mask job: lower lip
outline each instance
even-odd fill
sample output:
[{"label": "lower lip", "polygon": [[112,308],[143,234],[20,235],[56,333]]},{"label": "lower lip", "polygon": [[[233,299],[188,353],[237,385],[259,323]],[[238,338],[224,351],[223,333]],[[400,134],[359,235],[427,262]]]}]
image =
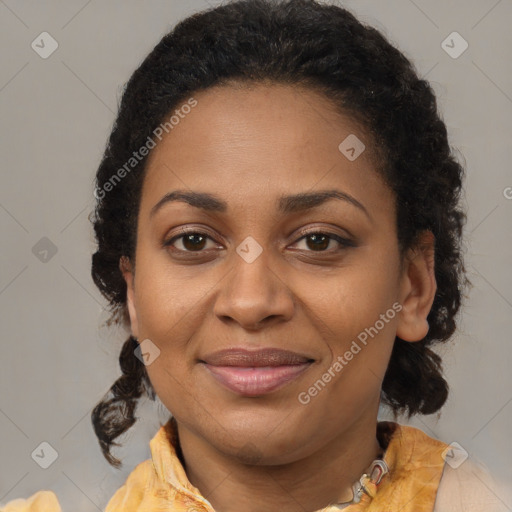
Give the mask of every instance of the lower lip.
[{"label": "lower lip", "polygon": [[230,390],[236,393],[246,396],[256,396],[272,392],[299,377],[311,364],[310,362],[305,364],[276,366],[272,367],[252,367],[248,368],[229,366],[214,366],[204,363],[204,365],[213,377]]}]

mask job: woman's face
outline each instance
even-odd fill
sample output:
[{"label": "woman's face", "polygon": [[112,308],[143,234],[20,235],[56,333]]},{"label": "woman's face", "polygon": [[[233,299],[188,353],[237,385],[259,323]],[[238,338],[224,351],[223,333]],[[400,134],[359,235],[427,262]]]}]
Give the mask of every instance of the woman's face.
[{"label": "woman's face", "polygon": [[[311,454],[359,422],[376,420],[381,386],[396,334],[408,341],[420,340],[429,329],[425,319],[434,296],[423,297],[421,268],[415,275],[408,264],[400,271],[393,193],[378,176],[370,160],[371,142],[351,119],[336,114],[324,98],[311,91],[287,85],[259,85],[252,88],[217,87],[193,95],[197,103],[153,149],[148,161],[139,214],[135,274],[124,266],[132,333],[144,344],[141,351],[147,353],[147,370],[157,395],[182,426],[225,454],[247,457],[256,451],[261,460],[273,464],[290,462]],[[167,201],[161,199],[178,191],[183,195]],[[366,146],[363,152],[354,136]]]}]

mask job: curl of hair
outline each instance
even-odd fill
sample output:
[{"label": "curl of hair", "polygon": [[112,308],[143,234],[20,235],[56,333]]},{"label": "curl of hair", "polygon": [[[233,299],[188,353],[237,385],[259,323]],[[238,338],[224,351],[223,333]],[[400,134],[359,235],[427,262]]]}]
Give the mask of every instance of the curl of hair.
[{"label": "curl of hair", "polygon": [[[441,409],[447,397],[448,386],[442,375],[441,360],[430,346],[448,340],[454,332],[464,286],[469,283],[465,275],[461,249],[462,231],[466,216],[458,206],[464,170],[451,153],[445,124],[438,113],[434,92],[426,80],[419,78],[411,62],[377,30],[360,22],[348,11],[337,6],[318,3],[314,0],[239,0],[195,14],[182,21],[158,43],[133,74],[125,87],[118,114],[96,176],[97,201],[93,221],[98,248],[92,259],[92,279],[111,306],[112,321],[127,321],[126,284],[119,268],[120,257],[126,256],[136,270],[135,254],[138,213],[147,157],[143,158],[118,180],[115,175],[150,138],[154,138],[153,131],[183,102],[197,92],[215,86],[263,82],[303,86],[321,93],[340,112],[351,116],[365,128],[376,169],[395,194],[397,235],[401,255],[415,244],[423,230],[431,231],[435,237],[435,272],[437,291],[428,319],[430,330],[423,340],[411,344],[397,338],[382,386],[381,399],[396,412],[429,414]],[[109,449],[114,439],[134,424],[133,407],[141,392],[140,382],[146,370],[127,360],[135,357],[124,345],[120,365],[129,371],[114,385],[117,398],[99,404],[94,414],[95,427],[103,452],[110,462]]]},{"label": "curl of hair", "polygon": [[131,427],[136,421],[135,412],[138,400],[145,392],[154,401],[155,393],[152,387],[144,365],[133,353],[138,346],[136,339],[131,336],[124,343],[119,357],[119,361],[122,374],[111,387],[105,398],[95,406],[91,414],[93,426],[103,454],[110,464],[116,467],[121,467],[121,462],[110,453],[111,445],[120,446],[114,440]]}]

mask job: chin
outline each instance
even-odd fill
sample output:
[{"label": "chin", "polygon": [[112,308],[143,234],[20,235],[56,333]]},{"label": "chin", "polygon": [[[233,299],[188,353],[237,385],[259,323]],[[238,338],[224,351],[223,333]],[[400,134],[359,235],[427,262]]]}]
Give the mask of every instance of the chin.
[{"label": "chin", "polygon": [[[291,435],[290,432],[300,432],[301,428],[287,424],[283,424],[284,415],[280,420],[272,424],[260,417],[256,425],[251,425],[246,418],[244,425],[232,429],[224,423],[225,433],[222,439],[212,440],[218,450],[236,459],[243,464],[254,465],[280,465],[293,462],[305,456],[306,440],[296,435]],[[284,432],[275,426],[280,423],[285,428]]]}]

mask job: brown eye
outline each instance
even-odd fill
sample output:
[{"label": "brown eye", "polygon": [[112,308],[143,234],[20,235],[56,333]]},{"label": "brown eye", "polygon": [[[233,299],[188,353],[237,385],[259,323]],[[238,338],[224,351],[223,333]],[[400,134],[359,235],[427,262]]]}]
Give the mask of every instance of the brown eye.
[{"label": "brown eye", "polygon": [[[297,243],[305,240],[307,249],[314,252],[333,252],[348,247],[353,247],[356,245],[351,241],[334,234],[316,231],[307,233],[297,241]],[[337,243],[338,247],[331,250],[327,250],[333,240]]]},{"label": "brown eye", "polygon": [[331,238],[323,234],[313,234],[306,236],[306,240],[312,243],[307,245],[314,250],[324,250],[328,248]]},{"label": "brown eye", "polygon": [[[180,235],[175,236],[169,240],[164,243],[164,246],[170,246],[179,251],[188,252],[198,252],[202,251],[205,247],[207,240],[211,239],[206,233],[195,231],[182,231]],[[177,241],[181,241],[181,244],[183,248],[174,246]]]},{"label": "brown eye", "polygon": [[206,238],[200,234],[189,234],[182,237],[183,239],[183,246],[188,250],[194,251],[195,250],[200,250],[204,248],[206,240]]}]

